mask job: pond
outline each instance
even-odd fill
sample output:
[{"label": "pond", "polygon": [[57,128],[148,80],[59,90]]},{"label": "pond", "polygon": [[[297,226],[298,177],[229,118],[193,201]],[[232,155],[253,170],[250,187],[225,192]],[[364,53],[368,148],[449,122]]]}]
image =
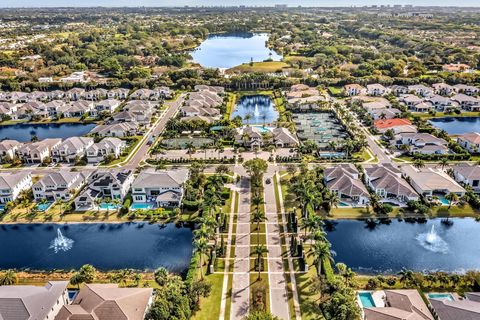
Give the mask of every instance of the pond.
[{"label": "pond", "polygon": [[430,219],[422,223],[393,220],[388,223],[370,223],[366,221],[350,220],[343,220],[331,221],[326,227],[328,240],[332,243],[332,250],[336,253],[335,262],[343,262],[356,271],[364,274],[395,273],[399,271],[404,267],[411,270],[420,271],[431,271],[464,272],[468,270],[480,269],[480,247],[478,243],[480,239],[480,223],[470,218],[451,218],[448,224],[442,223],[441,219]]},{"label": "pond", "polygon": [[279,114],[272,99],[266,95],[248,95],[240,98],[239,102],[236,104],[235,109],[231,116],[234,119],[237,115],[241,117],[244,124],[255,124],[260,125],[271,124],[278,119]]},{"label": "pond", "polygon": [[23,142],[31,141],[32,136],[36,136],[40,140],[48,138],[60,138],[65,139],[74,136],[82,136],[88,134],[97,124],[67,123],[32,124],[23,124],[7,125],[0,126],[0,140],[11,139]]},{"label": "pond", "polygon": [[16,268],[21,269],[27,268],[35,270],[69,269],[78,268],[87,263],[92,265],[101,270],[108,270],[128,268],[140,270],[153,270],[162,266],[173,272],[181,273],[187,269],[192,255],[192,229],[183,227],[178,227],[173,224],[164,225],[143,223],[113,223],[109,224],[95,223],[80,223],[76,224],[24,224],[4,225],[0,226],[0,242],[2,246],[2,253],[0,257],[0,269]]},{"label": "pond", "polygon": [[195,50],[191,54],[193,60],[204,67],[219,68],[231,68],[251,61],[251,59],[256,62],[263,61],[270,58],[275,61],[279,61],[282,57],[265,46],[269,38],[267,34],[237,33],[227,33],[229,34],[211,35]]},{"label": "pond", "polygon": [[428,120],[432,125],[440,129],[445,130],[449,134],[462,134],[472,132],[480,132],[480,117],[444,117],[442,118],[435,118]]}]

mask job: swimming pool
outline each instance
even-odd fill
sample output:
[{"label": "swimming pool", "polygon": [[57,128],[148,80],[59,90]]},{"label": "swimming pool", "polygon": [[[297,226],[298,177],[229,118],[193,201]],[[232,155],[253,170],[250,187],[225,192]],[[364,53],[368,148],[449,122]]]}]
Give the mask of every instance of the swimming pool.
[{"label": "swimming pool", "polygon": [[449,206],[450,204],[449,200],[445,199],[445,197],[443,196],[438,196],[439,200],[440,201],[442,206]]},{"label": "swimming pool", "polygon": [[370,292],[361,292],[357,294],[362,308],[370,308],[375,307],[375,305],[374,301]]},{"label": "swimming pool", "polygon": [[101,203],[99,207],[100,207],[101,210],[115,210],[119,208],[121,206],[110,203]]},{"label": "swimming pool", "polygon": [[350,207],[351,205],[349,203],[343,202],[339,202],[338,206],[341,207]]},{"label": "swimming pool", "polygon": [[434,299],[443,300],[454,301],[453,295],[449,293],[429,293],[427,295],[429,299]]},{"label": "swimming pool", "polygon": [[53,204],[50,202],[46,202],[48,203],[41,203],[37,204],[37,206],[38,210],[43,212],[48,210],[48,208]]},{"label": "swimming pool", "polygon": [[153,203],[147,203],[141,202],[139,203],[134,203],[130,206],[130,210],[146,210],[153,209],[154,205]]}]

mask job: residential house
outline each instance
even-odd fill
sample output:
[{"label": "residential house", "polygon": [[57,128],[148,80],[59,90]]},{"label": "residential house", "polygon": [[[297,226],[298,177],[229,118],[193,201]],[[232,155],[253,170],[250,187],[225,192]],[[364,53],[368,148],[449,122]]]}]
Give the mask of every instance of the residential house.
[{"label": "residential house", "polygon": [[63,306],[68,305],[70,301],[67,289],[68,281],[50,281],[44,286],[22,285],[4,286],[0,286],[0,319],[7,320],[45,320],[54,319],[55,316]]},{"label": "residential house", "polygon": [[465,193],[465,189],[459,185],[456,181],[443,171],[435,168],[428,168],[418,169],[411,165],[402,166],[403,175],[408,178],[411,185],[419,194],[430,198],[435,196],[440,198],[450,193],[454,193],[462,197]]},{"label": "residential house", "polygon": [[457,143],[461,146],[466,149],[471,153],[479,153],[480,151],[480,133],[478,132],[471,132],[473,133],[468,133],[462,134],[457,136]]},{"label": "residential house", "polygon": [[470,66],[466,64],[458,63],[455,63],[451,64],[446,64],[442,66],[442,70],[444,71],[457,73],[460,72],[465,72],[470,70]]},{"label": "residential house", "polygon": [[189,172],[187,169],[167,170],[162,170],[149,169],[141,171],[132,184],[132,197],[134,202],[145,203],[152,203],[159,207],[176,207],[180,206],[184,193],[183,186],[189,177]]},{"label": "residential house", "polygon": [[81,88],[73,88],[65,92],[65,97],[70,100],[75,101],[82,99],[85,93],[85,90]]},{"label": "residential house", "polygon": [[61,162],[74,163],[76,162],[84,156],[86,151],[89,147],[93,145],[94,139],[90,137],[70,137],[63,141],[59,144],[52,148],[51,153],[52,161],[57,163]]},{"label": "residential house", "polygon": [[194,106],[190,105],[191,106],[185,106],[181,107],[180,112],[183,117],[201,116],[210,117],[213,119],[218,119],[220,116],[220,110],[215,108],[205,107]]},{"label": "residential house", "polygon": [[455,88],[445,83],[436,83],[432,85],[433,88],[435,93],[439,95],[445,96],[449,96],[455,92]]},{"label": "residential house", "polygon": [[122,169],[110,169],[108,170],[99,170],[92,174],[88,179],[88,185],[74,201],[76,210],[81,211],[94,210],[98,208],[98,202],[105,201],[106,198],[115,199],[122,201],[129,190],[134,178],[132,170]]},{"label": "residential house", "polygon": [[271,131],[273,136],[273,142],[277,148],[291,148],[296,147],[299,143],[299,142],[296,136],[290,132],[288,128],[282,127],[279,127],[275,128]]},{"label": "residential house", "polygon": [[427,97],[433,94],[434,92],[435,91],[431,88],[421,84],[419,85],[412,85],[408,86],[408,91],[420,96],[425,97]]},{"label": "residential house", "polygon": [[77,172],[62,170],[46,174],[32,186],[33,195],[36,202],[40,202],[43,198],[49,202],[54,202],[59,200],[68,201],[83,187],[89,174],[76,171]]},{"label": "residential house", "polygon": [[74,72],[69,76],[64,77],[60,78],[60,81],[64,83],[85,83],[89,81],[90,79],[86,72],[82,71],[78,71]]},{"label": "residential house", "polygon": [[391,119],[399,117],[401,115],[401,111],[395,108],[387,108],[383,109],[376,109],[369,111],[369,113],[372,117],[374,120],[383,119]]},{"label": "residential house", "polygon": [[410,289],[408,290],[390,290],[376,291],[371,293],[374,303],[374,307],[363,307],[364,320],[434,320],[434,318],[417,290]]},{"label": "residential house", "polygon": [[89,134],[94,135],[101,137],[117,137],[122,138],[136,135],[138,130],[136,123],[132,122],[123,122],[119,123],[115,123],[111,124],[99,125],[92,129]]},{"label": "residential house", "polygon": [[93,102],[84,100],[80,100],[78,101],[74,101],[64,105],[57,109],[57,112],[61,112],[65,118],[73,118],[82,117],[83,115],[87,115],[94,109],[94,105]]},{"label": "residential house", "polygon": [[141,124],[147,125],[150,124],[152,116],[155,111],[154,105],[150,101],[130,100],[125,106],[123,110],[131,113],[135,117],[135,121]]},{"label": "residential house", "polygon": [[128,89],[122,88],[116,88],[118,89],[113,89],[108,91],[107,94],[107,98],[109,99],[113,99],[124,100],[128,97],[129,91]]},{"label": "residential house", "polygon": [[66,105],[65,101],[61,100],[53,100],[45,104],[46,111],[51,118],[56,117],[61,117],[62,115],[61,110],[65,110],[66,109]]},{"label": "residential house", "polygon": [[61,139],[57,138],[52,138],[50,139],[45,139],[40,141],[24,143],[23,145],[18,148],[17,153],[21,160],[25,163],[41,163],[45,160],[50,157],[51,151],[52,149],[61,143]]},{"label": "residential house", "polygon": [[116,159],[117,159],[121,156],[122,152],[126,147],[126,142],[119,139],[113,137],[105,138],[99,142],[94,144],[87,149],[86,154],[87,158],[87,162],[94,164],[99,163],[105,160],[110,155]]},{"label": "residential house", "polygon": [[324,179],[327,187],[332,193],[336,194],[341,202],[345,202],[353,206],[364,206],[369,204],[369,194],[359,177],[359,173],[356,167],[352,164],[340,164],[333,167],[326,168],[324,174]]},{"label": "residential house", "polygon": [[13,159],[15,156],[17,149],[23,144],[15,140],[4,140],[0,142],[0,156],[2,160],[6,158],[9,159]]},{"label": "residential house", "polygon": [[459,104],[462,109],[469,111],[476,111],[480,110],[480,99],[461,93],[453,96],[452,96],[451,100],[456,102]]},{"label": "residential house", "polygon": [[388,91],[383,85],[376,83],[378,84],[368,84],[367,87],[367,94],[375,96],[381,96],[385,95]]},{"label": "residential house", "polygon": [[409,108],[411,111],[416,112],[427,112],[434,109],[434,106],[429,102],[422,102],[420,103],[415,105]]},{"label": "residential house", "polygon": [[252,149],[259,148],[263,146],[264,140],[263,142],[264,137],[263,136],[264,132],[258,127],[252,126],[244,126],[236,129],[235,140],[236,143]]},{"label": "residential house", "polygon": [[394,85],[390,87],[391,92],[395,95],[398,96],[403,94],[407,94],[409,92],[407,87],[398,85]]},{"label": "residential house", "polygon": [[438,320],[473,320],[480,319],[480,293],[476,292],[466,293],[465,294],[465,299],[458,299],[458,297],[452,294],[452,299],[448,299],[428,298],[432,311]]},{"label": "residential house", "polygon": [[460,183],[470,186],[475,193],[480,193],[480,166],[476,165],[472,165],[465,163],[458,163],[453,166],[452,169],[454,176],[455,180]]},{"label": "residential house", "polygon": [[107,100],[102,100],[96,103],[94,107],[90,113],[90,115],[94,116],[98,116],[99,114],[103,112],[107,112],[111,114],[115,112],[117,110],[121,103],[119,100],[115,99],[105,99]]},{"label": "residential house", "polygon": [[105,99],[107,96],[108,92],[106,89],[100,88],[98,89],[89,91],[84,93],[83,98],[87,100],[90,100],[95,101]]},{"label": "residential house", "polygon": [[0,172],[0,204],[5,204],[9,202],[15,201],[22,191],[26,191],[31,188],[32,184],[32,178],[30,172],[20,171],[15,172]]},{"label": "residential house", "polygon": [[364,94],[366,93],[366,89],[362,86],[358,84],[347,84],[349,85],[345,85],[344,88],[345,91],[348,96],[354,96]]},{"label": "residential house", "polygon": [[194,88],[195,91],[210,91],[217,94],[224,94],[225,91],[223,87],[219,86],[198,85],[197,85]]},{"label": "residential house", "polygon": [[405,104],[408,108],[414,107],[414,106],[423,102],[423,99],[420,98],[416,95],[411,94],[407,94],[405,95],[401,95],[399,98],[399,100]]},{"label": "residential house", "polygon": [[439,95],[434,95],[426,99],[435,109],[439,111],[443,111],[448,107],[456,107],[456,105],[452,103],[451,99],[450,98]]},{"label": "residential house", "polygon": [[462,93],[466,95],[472,96],[476,95],[480,93],[480,88],[478,87],[462,84],[456,84],[458,85],[454,85],[455,92],[458,93]]},{"label": "residential house", "polygon": [[448,142],[441,138],[436,137],[431,134],[427,133],[402,133],[395,137],[395,143],[397,147],[404,145],[409,146],[409,152],[413,154],[417,153],[420,154],[426,154],[430,155],[435,154],[449,154]]},{"label": "residential house", "polygon": [[153,90],[142,88],[144,89],[138,89],[133,92],[130,96],[131,99],[142,100],[149,100],[154,98],[155,94]]},{"label": "residential house", "polygon": [[71,304],[63,306],[55,317],[54,320],[76,320],[83,319],[88,320],[92,319],[99,320],[111,320],[115,319],[132,320],[143,320],[149,307],[153,302],[153,288],[121,288],[116,284],[85,284],[79,292]]},{"label": "residential house", "polygon": [[412,126],[411,122],[407,119],[399,118],[395,118],[391,119],[381,119],[374,121],[374,125],[377,130],[381,133],[383,133],[388,130],[390,129],[394,129],[397,127],[408,126]]},{"label": "residential house", "polygon": [[419,199],[418,195],[415,191],[402,176],[401,171],[393,166],[392,164],[381,164],[379,165],[372,165],[364,167],[365,173],[365,180],[369,187],[384,201],[398,201],[401,205],[411,200],[417,201]]}]

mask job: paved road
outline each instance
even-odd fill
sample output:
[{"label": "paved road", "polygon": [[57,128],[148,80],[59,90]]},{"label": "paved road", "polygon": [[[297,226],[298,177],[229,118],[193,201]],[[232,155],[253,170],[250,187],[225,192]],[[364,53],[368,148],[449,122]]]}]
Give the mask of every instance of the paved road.
[{"label": "paved road", "polygon": [[264,184],[264,189],[265,211],[267,220],[266,229],[268,268],[270,296],[270,312],[274,315],[281,319],[290,320],[288,298],[284,266],[283,264],[282,249],[280,234],[280,227],[278,217],[275,193],[273,179],[276,167],[271,165],[265,177],[270,179],[272,182],[268,184]]},{"label": "paved road", "polygon": [[235,240],[235,255],[234,262],[232,288],[231,308],[230,315],[230,320],[242,319],[248,314],[250,305],[250,219],[250,185],[249,178],[242,176],[240,183],[239,197],[237,219],[237,226]]},{"label": "paved road", "polygon": [[165,111],[157,121],[157,122],[152,129],[150,129],[138,150],[136,153],[124,166],[124,167],[136,169],[141,161],[146,159],[148,155],[148,151],[151,146],[147,144],[152,136],[158,137],[163,131],[169,119],[170,119],[176,115],[183,102],[185,98],[185,94],[181,94],[175,101],[171,102],[165,102],[168,106],[167,110]]}]

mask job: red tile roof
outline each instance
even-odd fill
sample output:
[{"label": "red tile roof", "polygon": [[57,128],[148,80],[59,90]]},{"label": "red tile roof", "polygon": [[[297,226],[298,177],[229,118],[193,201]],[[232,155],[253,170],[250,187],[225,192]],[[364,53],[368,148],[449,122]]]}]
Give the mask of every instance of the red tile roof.
[{"label": "red tile roof", "polygon": [[375,121],[374,124],[377,129],[385,129],[400,126],[407,125],[411,125],[411,122],[407,119],[393,118],[395,119],[384,119],[386,120],[380,119]]}]

